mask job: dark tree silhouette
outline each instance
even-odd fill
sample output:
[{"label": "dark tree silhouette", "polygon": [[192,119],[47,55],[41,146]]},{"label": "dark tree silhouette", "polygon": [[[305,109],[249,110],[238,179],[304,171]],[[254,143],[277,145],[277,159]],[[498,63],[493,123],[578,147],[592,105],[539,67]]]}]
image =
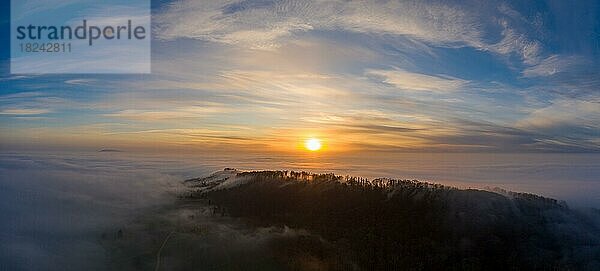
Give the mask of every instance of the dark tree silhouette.
[{"label": "dark tree silhouette", "polygon": [[[360,269],[371,270],[583,270],[594,267],[600,257],[600,246],[597,227],[560,202],[531,194],[474,190],[462,190],[441,185],[408,180],[377,179],[371,180],[356,177],[283,171],[240,172],[237,177],[246,177],[247,181],[234,188],[212,190],[205,195],[225,213],[232,216],[246,218],[248,222],[256,226],[271,226],[276,225],[304,229],[319,235],[342,251],[346,251],[358,262]],[[562,232],[555,228],[567,221],[574,221],[593,230],[579,236]],[[313,255],[324,255],[317,246],[307,246],[299,241],[306,253]],[[347,266],[328,257],[331,262],[328,269],[349,270]],[[578,254],[582,243],[588,248],[586,256]]]}]

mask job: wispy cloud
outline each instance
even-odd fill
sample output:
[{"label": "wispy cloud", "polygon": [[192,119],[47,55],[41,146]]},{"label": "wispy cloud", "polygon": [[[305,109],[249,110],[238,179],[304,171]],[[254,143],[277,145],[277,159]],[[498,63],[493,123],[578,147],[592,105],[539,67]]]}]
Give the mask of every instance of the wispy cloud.
[{"label": "wispy cloud", "polygon": [[577,126],[583,128],[595,130],[599,137],[598,131],[600,131],[600,99],[586,101],[570,99],[555,100],[552,105],[535,110],[526,118],[520,121],[518,125],[522,127],[550,128],[563,127],[568,126],[573,127]]},{"label": "wispy cloud", "polygon": [[0,115],[17,115],[15,116],[24,115],[37,115],[44,114],[52,112],[51,111],[47,109],[2,109],[4,110],[0,110]]},{"label": "wispy cloud", "polygon": [[539,63],[543,52],[543,44],[537,39],[529,35],[532,31],[531,28],[538,28],[539,21],[534,21],[532,22],[505,3],[500,3],[498,9],[499,13],[497,19],[495,21],[501,29],[501,33],[502,39],[496,43],[488,45],[489,49],[497,53],[505,55],[515,54],[527,65],[535,65]]},{"label": "wispy cloud", "polygon": [[444,75],[429,75],[418,73],[410,72],[398,69],[392,70],[367,70],[366,74],[381,77],[383,78],[383,82],[390,84],[400,89],[406,90],[427,91],[455,91],[466,85],[468,81]]},{"label": "wispy cloud", "polygon": [[130,120],[150,122],[172,120],[180,120],[189,119],[198,120],[209,115],[227,113],[232,111],[232,109],[223,107],[212,107],[190,106],[191,107],[165,109],[164,111],[156,110],[147,110],[127,109],[118,111],[113,113],[105,114],[106,117],[121,118]]},{"label": "wispy cloud", "polygon": [[24,92],[19,92],[0,96],[0,115],[6,116],[41,115],[56,112],[78,103],[53,95],[49,95],[48,93],[40,91],[26,91]]},{"label": "wispy cloud", "polygon": [[583,57],[579,56],[552,55],[542,60],[536,65],[529,67],[523,71],[523,76],[528,77],[542,77],[555,75],[555,74],[568,71],[572,69],[573,67],[584,64],[589,64],[589,61],[586,61]]},{"label": "wispy cloud", "polygon": [[[388,35],[409,37],[425,42],[430,45],[454,48],[467,46],[504,55],[517,54],[525,64],[532,65],[538,63],[543,50],[543,44],[535,38],[528,35],[531,31],[526,31],[522,26],[530,23],[520,13],[503,3],[498,3],[499,9],[476,10],[469,5],[459,5],[441,1],[426,2],[420,1],[301,1],[294,0],[276,1],[209,1],[181,0],[169,5],[156,16],[158,38],[168,40],[180,38],[190,38],[236,45],[247,48],[264,49],[273,49],[307,32],[316,31],[340,31],[379,35]],[[491,39],[487,36],[502,36],[500,40]]]},{"label": "wispy cloud", "polygon": [[406,35],[440,44],[460,43],[479,44],[481,35],[477,21],[464,10],[459,7],[446,5],[442,3],[428,4],[421,2],[402,2],[388,1],[384,2],[366,1],[299,1],[293,0],[266,2],[260,5],[252,5],[250,1],[204,1],[184,0],[171,4],[156,19],[158,25],[156,33],[161,39],[173,39],[182,37],[199,39],[260,48],[271,48],[279,45],[280,39],[298,32],[313,30],[343,30],[355,32],[402,35]]},{"label": "wispy cloud", "polygon": [[66,84],[77,85],[92,85],[98,80],[92,79],[71,79],[65,81]]}]

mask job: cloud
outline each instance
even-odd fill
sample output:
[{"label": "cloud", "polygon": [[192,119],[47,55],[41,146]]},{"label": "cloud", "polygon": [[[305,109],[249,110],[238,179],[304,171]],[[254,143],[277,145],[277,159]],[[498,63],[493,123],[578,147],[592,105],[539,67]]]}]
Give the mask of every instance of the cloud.
[{"label": "cloud", "polygon": [[65,84],[78,85],[92,85],[92,87],[97,80],[93,79],[71,79],[65,81]]},{"label": "cloud", "polygon": [[[77,102],[54,96],[42,91],[24,91],[0,96],[0,116],[28,116],[41,115],[56,112],[66,108],[77,106]],[[43,89],[42,84],[35,88]]]},{"label": "cloud", "polygon": [[43,93],[38,91],[31,91],[27,92],[21,92],[10,94],[0,96],[0,102],[5,102],[17,99],[27,99],[29,98],[43,96]]},{"label": "cloud", "polygon": [[370,1],[300,1],[294,0],[249,2],[251,1],[205,1],[183,0],[168,5],[163,12],[156,16],[157,28],[156,34],[161,39],[191,38],[261,48],[270,48],[278,46],[282,38],[298,33],[314,30],[340,30],[363,33],[406,35],[438,44],[464,43],[469,44],[479,44],[481,34],[476,20],[460,7],[446,5],[442,3],[428,4],[421,2],[405,2],[401,3],[393,1],[378,2]]},{"label": "cloud", "polygon": [[501,54],[507,55],[510,53],[517,53],[521,57],[525,64],[532,65],[539,63],[539,55],[541,54],[542,46],[540,42],[536,40],[529,39],[526,35],[521,33],[517,33],[514,29],[510,28],[504,23],[502,23],[504,28],[502,32],[503,38],[499,43],[491,45],[490,48],[494,51]]},{"label": "cloud", "polygon": [[533,22],[505,3],[501,3],[498,8],[499,13],[494,16],[497,25],[500,27],[502,39],[497,43],[489,44],[487,49],[500,54],[505,55],[516,54],[522,60],[525,65],[535,65],[539,63],[543,50],[543,45],[539,40],[531,35],[539,31],[541,22],[538,16]]},{"label": "cloud", "polygon": [[148,122],[169,120],[197,119],[215,114],[226,113],[230,112],[234,109],[224,107],[194,106],[187,106],[189,107],[167,109],[162,111],[160,110],[146,110],[128,109],[122,110],[112,113],[105,114],[104,116],[132,120]]},{"label": "cloud", "polygon": [[568,126],[577,126],[583,128],[595,129],[596,131],[600,131],[600,99],[590,100],[562,99],[553,102],[551,105],[533,111],[529,116],[518,123],[518,127],[533,127],[543,129]]},{"label": "cloud", "polygon": [[10,75],[12,76],[0,77],[0,81],[7,81],[18,80],[22,80],[32,78],[32,76],[16,75]]},{"label": "cloud", "polygon": [[468,81],[444,75],[429,75],[411,72],[398,69],[393,70],[367,70],[365,74],[381,77],[383,78],[383,82],[390,84],[400,89],[406,90],[427,91],[439,91],[441,92],[458,90],[466,85]]},{"label": "cloud", "polygon": [[527,68],[522,72],[523,76],[528,77],[543,77],[555,75],[555,74],[568,71],[587,62],[582,56],[577,56],[551,55],[541,61],[536,65]]},{"label": "cloud", "polygon": [[52,112],[51,111],[47,109],[3,109],[5,110],[0,110],[0,115],[37,115],[44,114]]},{"label": "cloud", "polygon": [[[359,33],[368,35],[406,37],[424,42],[431,46],[437,46],[449,48],[468,47],[508,56],[516,53],[526,65],[534,65],[538,63],[543,50],[543,45],[539,40],[531,36],[540,26],[539,20],[532,22],[506,4],[498,4],[499,8],[483,7],[477,3],[460,5],[442,1],[319,1],[315,0],[253,1],[234,1],[228,0],[214,1],[180,0],[165,6],[155,17],[157,38],[164,40],[171,40],[181,38],[189,38],[240,46],[244,48],[263,49],[274,49],[309,32],[321,31]],[[491,39],[490,36],[500,36],[501,40]]]},{"label": "cloud", "polygon": [[222,88],[226,88],[252,92],[258,98],[264,102],[303,103],[309,102],[320,103],[326,103],[328,98],[350,96],[351,92],[335,87],[335,81],[340,78],[331,77],[325,74],[313,73],[287,73],[268,70],[232,70],[222,72],[219,77],[222,79],[216,82],[222,84]]}]

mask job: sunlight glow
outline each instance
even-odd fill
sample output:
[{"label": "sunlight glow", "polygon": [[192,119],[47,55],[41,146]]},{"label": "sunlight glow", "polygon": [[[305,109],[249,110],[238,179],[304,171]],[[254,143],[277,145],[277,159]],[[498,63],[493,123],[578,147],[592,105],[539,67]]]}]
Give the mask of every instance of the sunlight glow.
[{"label": "sunlight glow", "polygon": [[321,149],[322,145],[320,140],[315,138],[310,138],[305,141],[305,147],[310,151],[317,151]]}]

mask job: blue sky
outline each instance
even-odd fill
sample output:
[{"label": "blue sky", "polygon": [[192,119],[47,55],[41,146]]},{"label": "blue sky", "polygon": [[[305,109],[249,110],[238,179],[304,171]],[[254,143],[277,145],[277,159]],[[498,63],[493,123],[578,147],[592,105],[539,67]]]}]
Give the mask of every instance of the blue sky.
[{"label": "blue sky", "polygon": [[487,152],[600,152],[600,1],[265,1],[153,1],[152,75],[10,75],[9,70],[9,8],[6,0],[2,4],[0,66],[0,147],[5,148],[100,148],[105,147],[166,149],[173,148],[251,151],[262,150],[295,151],[305,137],[321,138],[329,151],[444,151]]}]

